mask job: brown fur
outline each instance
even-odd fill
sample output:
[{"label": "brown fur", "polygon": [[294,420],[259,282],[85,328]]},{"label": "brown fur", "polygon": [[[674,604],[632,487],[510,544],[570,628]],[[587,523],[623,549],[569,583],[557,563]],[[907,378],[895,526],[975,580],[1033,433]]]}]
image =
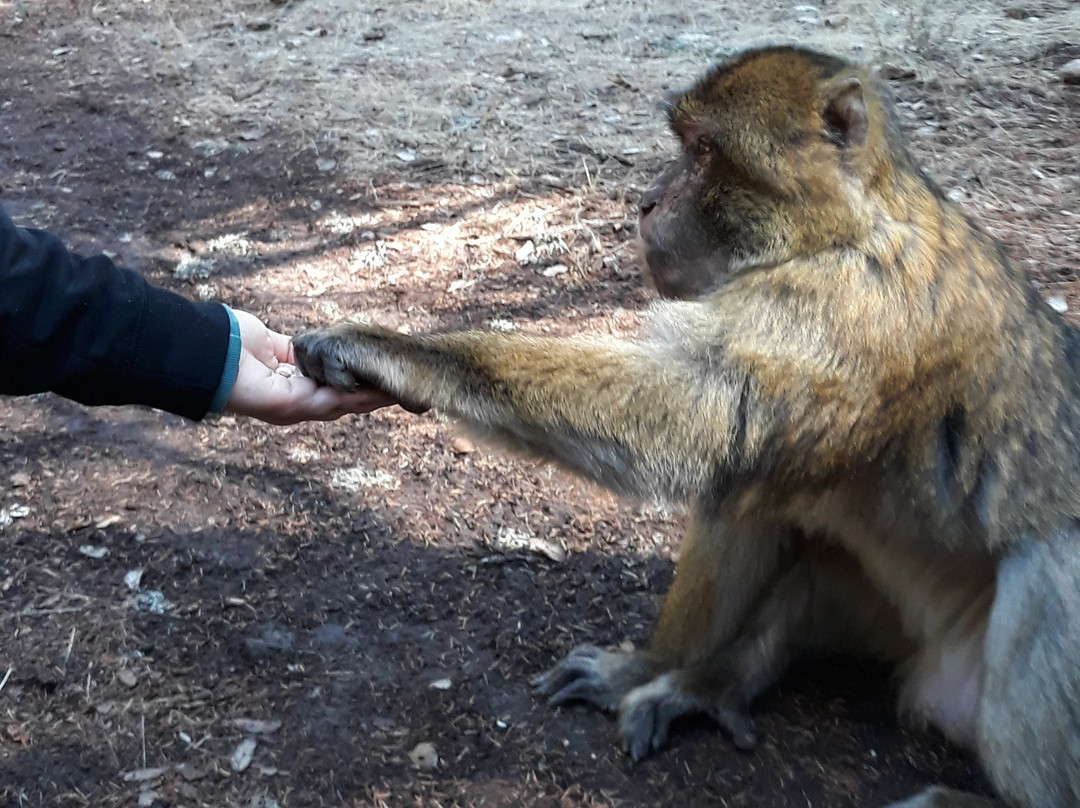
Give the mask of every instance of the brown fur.
[{"label": "brown fur", "polygon": [[[902,707],[975,748],[1005,803],[1045,808],[1080,804],[1080,496],[1079,334],[1041,303],[994,242],[941,195],[911,160],[875,80],[861,68],[807,50],[777,48],[749,52],[712,71],[671,105],[671,122],[683,153],[642,200],[642,240],[657,290],[673,300],[656,304],[638,340],[556,339],[474,332],[411,336],[348,323],[296,339],[303,371],[342,388],[371,382],[416,407],[435,406],[457,416],[477,432],[554,460],[621,492],[690,502],[692,514],[675,579],[648,650],[624,655],[584,645],[536,682],[555,704],[581,699],[618,712],[623,746],[637,758],[663,746],[671,719],[690,711],[710,714],[744,747],[755,741],[746,705],[798,655],[841,649],[895,661],[904,679]],[[933,788],[905,803],[908,808],[981,804],[966,796]]]}]

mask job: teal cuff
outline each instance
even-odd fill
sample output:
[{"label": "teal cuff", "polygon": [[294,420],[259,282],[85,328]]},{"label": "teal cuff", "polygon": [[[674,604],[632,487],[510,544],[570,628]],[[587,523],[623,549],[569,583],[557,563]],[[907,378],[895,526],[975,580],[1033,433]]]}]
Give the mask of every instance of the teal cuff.
[{"label": "teal cuff", "polygon": [[239,323],[235,315],[228,306],[224,306],[230,321],[230,331],[228,349],[219,385],[210,405],[210,412],[218,413],[222,412],[231,393],[237,377],[242,345]]}]

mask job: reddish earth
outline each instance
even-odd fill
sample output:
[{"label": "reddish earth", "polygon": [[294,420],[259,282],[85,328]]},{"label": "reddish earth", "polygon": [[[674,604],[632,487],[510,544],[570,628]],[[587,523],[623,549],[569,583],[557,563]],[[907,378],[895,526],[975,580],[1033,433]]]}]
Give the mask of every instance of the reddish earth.
[{"label": "reddish earth", "polygon": [[[928,782],[985,790],[974,762],[933,732],[899,727],[887,671],[849,659],[804,664],[754,706],[761,744],[745,754],[707,722],[685,722],[666,751],[636,766],[616,748],[614,722],[585,708],[551,709],[530,692],[528,680],[578,643],[644,643],[671,575],[681,516],[618,500],[558,472],[473,446],[437,417],[391,412],[282,429],[220,416],[198,424],[135,408],[85,408],[49,395],[0,402],[0,802],[14,806],[413,806],[876,806],[904,797]],[[220,148],[172,129],[173,116],[130,102],[139,95],[183,108],[185,75],[139,75],[86,45],[109,8],[50,3],[58,17],[20,16],[19,4],[0,4],[0,203],[23,224],[52,228],[82,250],[107,249],[160,285],[254,311],[281,330],[295,332],[357,311],[390,325],[419,329],[514,322],[527,329],[625,332],[650,298],[634,262],[634,199],[665,157],[660,151],[616,159],[591,147],[538,150],[536,166],[477,177],[456,161],[390,160],[366,172],[350,170],[344,151],[331,167],[288,128],[222,129]],[[979,210],[1019,259],[1037,257],[1041,287],[1073,300],[1079,188],[1067,181],[1079,158],[1080,96],[1062,87],[1050,101],[991,78],[965,98],[1000,110],[1017,161],[1040,160],[1046,204],[1029,200],[1023,182],[993,188],[1002,216]],[[978,125],[992,131],[991,116],[953,110],[954,85],[897,81],[903,115],[940,177],[975,177]],[[414,768],[408,754],[420,743],[432,743],[441,761],[432,771]],[[173,271],[183,259],[202,259],[209,277],[185,279]],[[611,98],[651,110],[650,100],[615,83]],[[1042,64],[1017,66],[1011,80],[1038,86]],[[238,773],[232,761],[244,739],[256,741],[251,764]],[[117,15],[150,15],[162,26],[158,8],[118,4]],[[528,241],[538,261],[515,261]],[[1080,55],[1061,46],[1043,61]],[[267,14],[308,13],[298,5]]]}]

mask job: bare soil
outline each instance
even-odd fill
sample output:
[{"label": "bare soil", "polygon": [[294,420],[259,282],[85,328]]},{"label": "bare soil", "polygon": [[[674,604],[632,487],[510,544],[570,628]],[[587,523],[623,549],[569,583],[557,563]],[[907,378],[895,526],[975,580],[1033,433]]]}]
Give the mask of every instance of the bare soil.
[{"label": "bare soil", "polygon": [[[616,748],[614,722],[585,708],[549,709],[527,683],[577,643],[645,643],[678,552],[679,512],[621,501],[555,470],[469,444],[440,418],[394,411],[284,429],[218,416],[197,424],[138,408],[87,408],[46,395],[0,401],[0,803],[15,806],[657,806],[877,806],[932,782],[985,791],[975,762],[931,731],[899,725],[887,671],[850,659],[804,664],[754,706],[761,744],[745,754],[707,722],[685,722],[666,751],[636,766]],[[1060,67],[1080,55],[1080,13],[1070,2],[923,3],[901,12],[880,2],[724,2],[690,12],[645,1],[520,3],[385,1],[377,7],[326,0],[157,2],[0,2],[0,203],[22,224],[55,230],[81,251],[105,250],[169,289],[251,310],[290,334],[352,313],[411,330],[479,326],[552,332],[628,333],[651,296],[635,262],[635,199],[671,152],[658,102],[721,56],[756,42],[802,42],[885,65],[914,148],[937,180],[998,238],[1054,304],[1076,310],[1080,241],[1080,88],[1061,81]],[[437,767],[415,767],[409,752],[433,744]]]}]

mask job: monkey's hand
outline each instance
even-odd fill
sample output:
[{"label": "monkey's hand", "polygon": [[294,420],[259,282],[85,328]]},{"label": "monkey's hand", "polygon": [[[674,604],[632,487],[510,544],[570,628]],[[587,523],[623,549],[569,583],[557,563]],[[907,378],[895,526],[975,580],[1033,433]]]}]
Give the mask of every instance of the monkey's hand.
[{"label": "monkey's hand", "polygon": [[345,392],[351,392],[366,386],[385,392],[395,398],[402,407],[416,413],[426,412],[434,405],[421,395],[417,385],[402,372],[401,362],[396,361],[397,346],[409,336],[377,326],[352,323],[341,323],[331,327],[297,336],[293,340],[296,363],[303,373],[317,382]]}]

